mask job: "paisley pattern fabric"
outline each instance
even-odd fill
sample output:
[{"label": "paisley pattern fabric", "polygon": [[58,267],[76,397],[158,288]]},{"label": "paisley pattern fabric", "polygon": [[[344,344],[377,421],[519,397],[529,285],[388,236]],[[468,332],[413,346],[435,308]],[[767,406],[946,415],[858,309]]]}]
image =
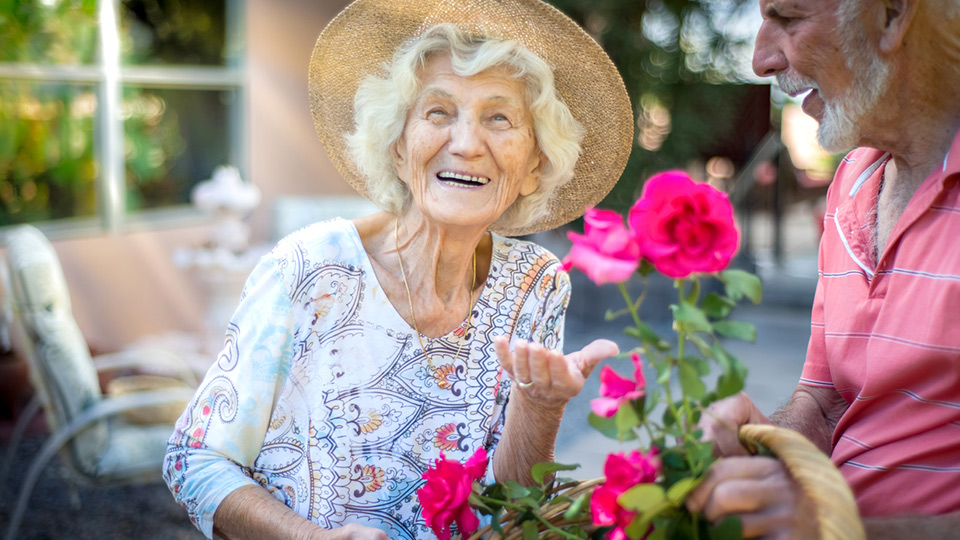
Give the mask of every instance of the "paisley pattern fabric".
[{"label": "paisley pattern fabric", "polygon": [[448,335],[423,341],[435,370],[431,370],[415,334],[382,292],[353,223],[340,219],[310,226],[285,238],[252,272],[227,333],[224,348],[175,427],[164,463],[164,479],[202,533],[211,538],[214,512],[228,493],[246,484],[259,484],[289,507],[326,529],[354,523],[380,528],[392,538],[434,538],[422,522],[415,492],[422,484],[421,475],[440,454],[464,461],[481,446],[493,455],[501,433],[511,382],[502,376],[491,341],[498,335],[533,341],[555,349],[562,348],[563,320],[570,292],[569,279],[554,256],[533,243],[493,235],[494,252],[489,275],[469,320]]}]

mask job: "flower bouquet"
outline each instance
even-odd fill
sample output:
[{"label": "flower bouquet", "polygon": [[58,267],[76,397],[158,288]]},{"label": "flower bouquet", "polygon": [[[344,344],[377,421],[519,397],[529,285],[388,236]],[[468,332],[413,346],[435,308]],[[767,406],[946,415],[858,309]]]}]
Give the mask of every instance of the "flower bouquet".
[{"label": "flower bouquet", "polygon": [[[637,450],[609,454],[604,465],[604,478],[586,482],[562,478],[558,473],[578,466],[544,462],[533,467],[532,476],[538,485],[526,486],[510,481],[487,485],[477,482],[485,470],[487,456],[482,449],[465,464],[442,458],[423,475],[426,483],[419,493],[425,520],[441,540],[448,540],[452,522],[465,538],[480,525],[476,513],[490,516],[490,525],[476,534],[531,539],[545,533],[550,537],[627,539],[680,538],[724,539],[741,537],[740,524],[735,518],[713,525],[685,510],[685,497],[702,480],[714,459],[711,443],[703,441],[696,424],[707,405],[742,390],[747,369],[724,348],[722,338],[754,341],[756,329],[747,322],[726,320],[738,301],[746,298],[757,304],[762,296],[757,276],[727,267],[738,246],[738,233],[728,197],[707,184],[697,183],[682,171],[668,171],[651,177],[627,217],[627,226],[620,215],[609,210],[587,209],[584,235],[568,233],[573,246],[563,263],[565,268],[583,271],[595,284],[617,283],[624,297],[625,309],[607,314],[607,320],[628,315],[627,335],[637,339],[637,347],[622,354],[630,360],[631,374],[625,375],[607,365],[602,368],[600,396],[592,401],[589,423],[604,434],[620,441],[637,440]],[[675,338],[662,338],[640,316],[649,276],[655,271],[674,280],[677,301],[671,306]],[[641,369],[648,362],[656,373],[656,387],[648,387]],[[635,277],[645,285],[637,298],[631,296],[626,282]],[[720,280],[716,290],[706,292],[700,281],[708,278]],[[715,368],[715,383],[711,389],[705,381]]]}]

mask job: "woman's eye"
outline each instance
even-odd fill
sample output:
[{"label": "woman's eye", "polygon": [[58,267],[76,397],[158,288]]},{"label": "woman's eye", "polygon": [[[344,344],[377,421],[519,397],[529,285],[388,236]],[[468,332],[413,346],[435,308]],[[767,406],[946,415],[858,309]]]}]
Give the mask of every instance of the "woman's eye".
[{"label": "woman's eye", "polygon": [[500,125],[507,125],[511,124],[510,119],[506,115],[497,113],[499,114],[494,114],[490,116],[490,120],[494,123]]},{"label": "woman's eye", "polygon": [[442,109],[432,109],[427,112],[427,117],[431,119],[440,119],[444,118],[448,115],[446,111]]}]

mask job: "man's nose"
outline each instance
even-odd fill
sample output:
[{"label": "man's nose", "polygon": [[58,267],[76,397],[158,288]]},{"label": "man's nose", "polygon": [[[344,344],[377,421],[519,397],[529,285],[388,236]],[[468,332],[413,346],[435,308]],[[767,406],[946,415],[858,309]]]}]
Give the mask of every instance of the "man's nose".
[{"label": "man's nose", "polygon": [[484,150],[484,145],[480,131],[480,127],[475,120],[460,116],[457,120],[450,128],[450,138],[449,149],[450,153],[465,158],[472,158],[482,154]]},{"label": "man's nose", "polygon": [[753,71],[759,76],[764,77],[774,76],[779,72],[787,69],[788,65],[786,57],[776,39],[778,30],[766,21],[761,26],[757,35],[752,62]]}]

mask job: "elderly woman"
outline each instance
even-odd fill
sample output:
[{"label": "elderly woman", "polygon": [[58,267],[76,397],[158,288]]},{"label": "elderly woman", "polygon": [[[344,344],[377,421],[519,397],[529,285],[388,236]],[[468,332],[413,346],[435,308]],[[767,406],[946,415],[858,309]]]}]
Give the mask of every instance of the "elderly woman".
[{"label": "elderly woman", "polygon": [[[601,340],[566,356],[561,352],[564,315],[570,293],[569,282],[556,257],[537,245],[492,233],[542,231],[573,219],[608,191],[621,171],[631,144],[631,114],[617,73],[599,47],[562,14],[535,0],[481,2],[362,0],[350,6],[320,35],[311,71],[311,96],[318,130],[334,162],[349,181],[385,211],[355,221],[335,220],[312,225],[285,238],[253,271],[229,328],[225,347],[171,436],[163,477],[205,536],[269,538],[430,538],[415,496],[423,472],[441,455],[464,460],[482,447],[492,456],[487,479],[529,481],[530,466],[551,459],[563,408],[600,360],[618,353],[614,343]],[[544,44],[555,68],[522,43]],[[554,71],[573,74],[561,92],[554,85]],[[559,47],[583,47],[566,61]],[[376,50],[397,51],[377,77],[385,59]],[[606,93],[583,93],[599,83]],[[580,125],[571,107],[588,117]],[[570,184],[575,172],[584,176],[579,185]],[[581,153],[588,166],[576,168]]]}]

